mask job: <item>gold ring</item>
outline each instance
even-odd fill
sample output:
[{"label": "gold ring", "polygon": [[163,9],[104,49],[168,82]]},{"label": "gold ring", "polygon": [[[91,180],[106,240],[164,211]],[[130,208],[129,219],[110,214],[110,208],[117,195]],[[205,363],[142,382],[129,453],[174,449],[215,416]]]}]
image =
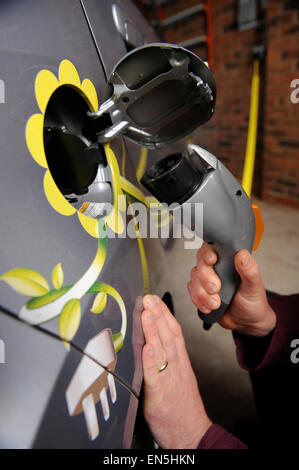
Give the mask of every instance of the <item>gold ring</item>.
[{"label": "gold ring", "polygon": [[158,369],[158,373],[160,373],[166,369],[168,365],[168,361],[166,360],[162,366]]}]

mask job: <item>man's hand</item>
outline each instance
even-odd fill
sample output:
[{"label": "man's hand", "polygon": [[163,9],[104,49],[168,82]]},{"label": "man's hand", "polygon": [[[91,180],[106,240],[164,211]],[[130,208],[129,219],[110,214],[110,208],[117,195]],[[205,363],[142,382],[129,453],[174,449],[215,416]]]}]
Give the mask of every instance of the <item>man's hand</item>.
[{"label": "man's hand", "polygon": [[[153,435],[158,444],[163,448],[170,449],[179,449],[196,448],[205,433],[212,424],[205,411],[198,388],[197,382],[186,350],[181,328],[179,324],[158,296],[145,296],[143,303],[145,309],[142,314],[142,324],[146,342],[142,355],[144,374],[145,395],[144,404],[144,414]],[[167,367],[159,373],[159,368],[168,361]]]},{"label": "man's hand", "polygon": [[[276,315],[268,303],[264,286],[258,266],[250,254],[247,250],[240,250],[235,257],[235,266],[241,278],[241,283],[234,297],[231,305],[219,322],[224,328],[233,330],[246,335],[261,337],[269,334],[276,327]],[[221,282],[213,267],[217,260],[217,255],[210,245],[204,243],[197,253],[197,266],[192,269],[191,274],[191,280],[188,284],[188,289],[192,300],[196,307],[202,312],[208,315],[212,310],[216,310],[220,305],[220,298],[218,294],[221,287]]]}]

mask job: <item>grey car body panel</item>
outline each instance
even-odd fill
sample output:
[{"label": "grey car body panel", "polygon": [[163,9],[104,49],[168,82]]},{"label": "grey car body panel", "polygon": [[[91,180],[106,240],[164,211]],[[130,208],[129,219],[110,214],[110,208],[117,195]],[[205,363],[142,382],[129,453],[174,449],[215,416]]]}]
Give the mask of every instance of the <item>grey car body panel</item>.
[{"label": "grey car body panel", "polygon": [[[94,83],[100,102],[105,83],[105,77],[93,39],[80,2],[71,0],[45,2],[8,0],[0,3],[0,45],[1,77],[6,87],[6,102],[0,104],[0,166],[1,184],[0,265],[2,274],[12,269],[23,267],[37,271],[50,282],[52,268],[61,261],[64,273],[65,284],[72,284],[82,276],[95,257],[98,241],[90,236],[79,223],[77,215],[67,217],[56,212],[47,201],[43,188],[43,179],[46,170],[37,164],[30,155],[25,142],[25,127],[30,116],[40,112],[35,98],[34,83],[37,73],[43,69],[51,70],[57,78],[59,64],[64,59],[69,59],[75,66],[82,80],[87,77]],[[138,395],[142,382],[141,351],[143,340],[140,317],[142,307],[140,300],[143,293],[142,272],[137,240],[127,239],[109,239],[106,262],[98,280],[110,284],[121,294],[127,309],[128,326],[123,348],[118,354],[115,375]],[[119,309],[114,300],[109,297],[105,313],[95,316],[90,311],[95,296],[87,295],[81,301],[82,317],[80,327],[72,342],[83,350],[90,339],[101,330],[108,327],[115,333],[119,331],[121,319]],[[11,288],[4,282],[0,282],[0,304],[17,314],[28,299]],[[61,408],[62,404],[60,393],[54,386],[49,387],[47,399],[53,412],[56,398],[59,411],[54,416],[63,423],[70,420],[70,430],[77,417],[69,417],[66,408]],[[111,66],[125,51],[122,38],[119,47],[114,30],[110,42],[99,45],[103,54],[111,55]],[[63,357],[65,352],[62,342],[59,362],[59,388],[65,385],[73,370],[70,365],[77,361]],[[35,436],[37,445],[59,445],[59,424],[53,421],[48,432]],[[106,424],[107,429],[96,442],[98,446],[116,447],[121,445],[119,432],[110,428],[109,420]],[[119,426],[132,395],[125,389],[127,405],[119,399],[114,405],[115,419]],[[78,433],[74,439],[77,447],[90,446],[85,425],[81,419],[83,430],[78,424]],[[103,2],[92,2],[98,11],[98,25],[104,28],[108,23]],[[136,181],[135,163],[127,154],[126,176],[132,183]],[[23,444],[30,447],[39,417],[32,421],[27,420],[27,431],[32,437]],[[59,317],[40,325],[45,330],[57,334]],[[12,410],[20,404],[16,396],[12,394],[7,397],[6,407]],[[10,445],[2,436],[0,445],[14,447],[20,443],[11,435]],[[116,157],[121,167],[121,142],[115,142]],[[12,381],[16,371],[7,367],[6,372]],[[62,439],[61,445],[72,445],[70,436],[69,441]],[[15,335],[17,341],[22,342],[22,333]],[[91,2],[83,2],[88,11]],[[16,415],[14,425],[19,428],[18,419]],[[46,407],[42,416],[49,416]],[[1,421],[1,436],[4,431]],[[155,278],[152,285],[155,290]],[[47,419],[42,426],[46,426]]]},{"label": "grey car body panel", "polygon": [[157,37],[153,30],[141,13],[129,0],[82,0],[83,5],[98,49],[100,52],[101,56],[107,76],[111,73],[116,63],[127,51],[126,45],[124,39],[124,32],[127,27],[122,28],[118,26],[116,18],[118,16],[120,26],[122,22],[127,22],[136,34],[128,34],[128,39],[135,42],[130,46],[137,47],[144,43],[155,42]]},{"label": "grey car body panel", "polygon": [[25,324],[14,318],[2,313],[0,317],[0,323],[1,335],[5,344],[6,364],[0,364],[1,381],[0,390],[1,395],[0,406],[1,423],[0,428],[0,448],[105,448],[121,448],[130,446],[138,400],[129,390],[116,380],[116,387],[117,399],[113,405],[108,393],[110,416],[109,421],[104,422],[100,403],[96,403],[96,409],[100,431],[98,438],[93,441],[89,440],[83,413],[73,416],[69,415],[66,402],[65,391],[82,357],[81,353],[72,348],[68,353],[60,339],[56,339],[45,333]]}]

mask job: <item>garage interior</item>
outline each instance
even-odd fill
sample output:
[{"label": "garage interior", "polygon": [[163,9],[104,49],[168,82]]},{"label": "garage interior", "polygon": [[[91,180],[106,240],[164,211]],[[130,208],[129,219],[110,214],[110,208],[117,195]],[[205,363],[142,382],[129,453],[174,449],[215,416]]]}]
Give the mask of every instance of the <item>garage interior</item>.
[{"label": "garage interior", "polygon": [[[265,231],[259,248],[254,254],[262,273],[266,288],[270,291],[282,294],[298,293],[299,187],[298,131],[299,125],[299,99],[292,99],[292,92],[299,75],[299,2],[282,0],[255,1],[245,0],[213,0],[204,2],[193,0],[173,0],[139,1],[134,2],[152,23],[163,41],[183,45],[210,63],[217,85],[217,101],[215,114],[211,121],[196,130],[192,136],[192,142],[206,148],[218,157],[241,182],[242,178],[247,139],[251,93],[251,84],[255,59],[259,59],[260,79],[259,111],[252,194],[252,200],[259,205],[265,224]],[[161,292],[172,289],[176,316],[182,325],[188,351],[199,382],[201,393],[211,419],[232,432],[238,433],[239,423],[246,422],[248,426],[256,420],[256,408],[249,374],[238,366],[235,353],[235,347],[231,333],[216,325],[208,332],[204,331],[188,294],[186,286],[190,276],[191,268],[196,264],[194,251],[184,249],[183,240],[174,240],[175,248],[169,255],[158,248],[162,268],[166,256],[169,270],[160,275]]]},{"label": "garage interior", "polygon": [[[298,445],[299,331],[297,316],[299,301],[298,271],[299,267],[299,0],[65,0],[37,1],[1,0],[0,5],[0,112],[0,166],[2,197],[0,235],[0,449],[91,449],[98,463],[101,449],[113,459],[115,451],[129,451],[171,448],[150,433],[143,416],[143,366],[142,295],[157,294],[174,307],[174,315],[181,324],[187,348],[209,418],[245,443],[250,449],[269,448],[267,456]],[[193,202],[193,215],[203,209],[203,223],[213,227],[204,239],[211,244],[223,242],[230,262],[242,242],[252,247],[255,229],[251,202],[259,207],[265,227],[259,248],[253,252],[269,294],[296,295],[295,309],[287,312],[276,331],[287,347],[276,354],[286,362],[266,368],[266,375],[249,373],[238,365],[233,334],[216,323],[207,331],[189,295],[187,287],[198,248],[186,249],[186,237],[158,236],[158,228],[170,226],[167,210],[153,214],[154,234],[151,230],[150,210],[173,194],[177,203]],[[175,370],[170,354],[152,368],[154,375],[169,385],[174,403],[172,417],[183,439],[187,434],[186,413],[175,416],[176,404],[190,403],[188,421],[195,407],[180,391],[193,390],[180,379],[178,388],[165,373]],[[291,359],[291,340],[285,333],[289,312],[296,320],[297,363]],[[261,402],[255,393],[257,384],[263,389],[268,435],[261,419]],[[233,281],[237,279],[228,262],[225,266]],[[269,335],[256,347],[268,345],[273,336]],[[158,179],[157,187],[165,199],[151,191]],[[164,403],[156,409],[159,420],[165,408]],[[228,178],[225,166],[238,180]],[[163,338],[164,353],[170,344]],[[223,298],[224,308],[231,301]],[[196,215],[193,229],[198,228]],[[287,381],[291,369],[292,381]]]}]

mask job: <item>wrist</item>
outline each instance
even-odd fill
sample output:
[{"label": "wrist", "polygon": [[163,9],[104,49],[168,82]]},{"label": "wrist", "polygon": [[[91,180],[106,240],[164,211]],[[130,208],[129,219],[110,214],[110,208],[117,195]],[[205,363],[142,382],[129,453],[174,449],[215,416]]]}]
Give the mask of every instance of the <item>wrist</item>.
[{"label": "wrist", "polygon": [[208,430],[213,424],[213,423],[209,418],[207,415],[201,417],[200,423],[198,423],[198,427],[196,429],[192,438],[188,443],[185,448],[188,449],[196,449],[198,446],[200,442]]},{"label": "wrist", "polygon": [[275,328],[277,324],[277,318],[275,313],[268,303],[268,305],[261,321],[248,324],[236,329],[235,331],[241,334],[249,336],[262,338],[268,336]]},{"label": "wrist", "polygon": [[275,313],[269,305],[268,309],[266,317],[265,315],[265,320],[261,323],[258,336],[263,337],[268,336],[275,328],[277,324],[277,317]]}]

